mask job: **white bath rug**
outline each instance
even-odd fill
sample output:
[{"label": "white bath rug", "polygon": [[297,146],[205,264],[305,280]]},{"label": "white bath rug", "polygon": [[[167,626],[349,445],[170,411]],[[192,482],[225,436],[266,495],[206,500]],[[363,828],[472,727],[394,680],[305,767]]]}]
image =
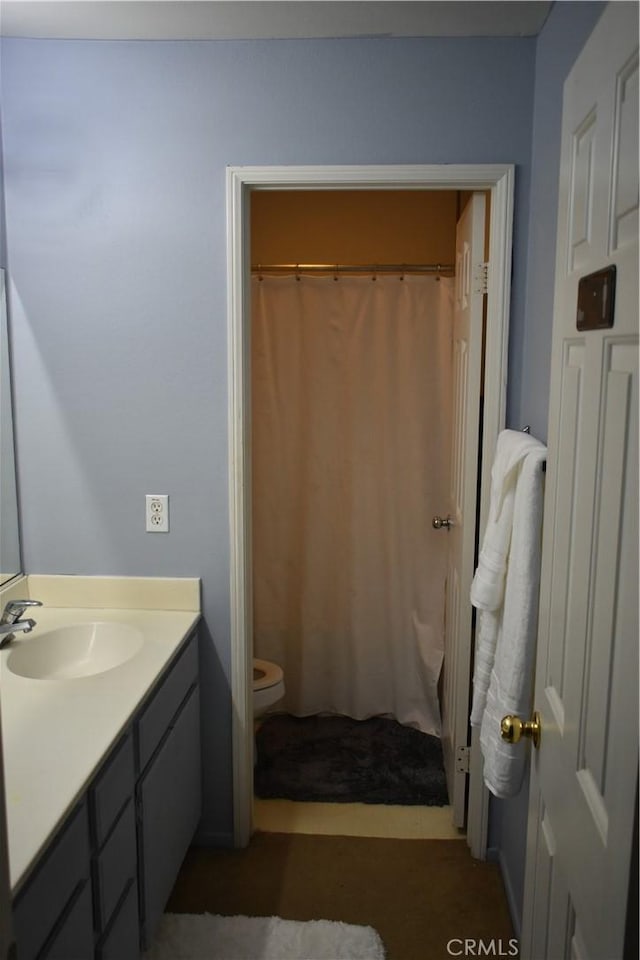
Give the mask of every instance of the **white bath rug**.
[{"label": "white bath rug", "polygon": [[284,920],[277,917],[225,917],[214,915],[164,914],[155,941],[143,960],[385,960],[385,951],[378,933],[371,927],[323,920],[302,922]]}]

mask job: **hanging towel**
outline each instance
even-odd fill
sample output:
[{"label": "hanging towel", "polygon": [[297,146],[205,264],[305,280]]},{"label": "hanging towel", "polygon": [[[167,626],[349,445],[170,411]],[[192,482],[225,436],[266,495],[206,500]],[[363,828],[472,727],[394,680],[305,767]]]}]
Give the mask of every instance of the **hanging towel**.
[{"label": "hanging towel", "polygon": [[471,591],[471,603],[479,609],[474,674],[474,689],[471,724],[480,727],[480,741],[484,759],[484,781],[495,796],[514,796],[520,788],[524,767],[524,744],[510,745],[500,739],[500,721],[506,713],[528,714],[530,706],[539,589],[541,530],[544,481],[542,467],[547,448],[530,435],[508,430],[499,435],[493,468],[489,519]]}]

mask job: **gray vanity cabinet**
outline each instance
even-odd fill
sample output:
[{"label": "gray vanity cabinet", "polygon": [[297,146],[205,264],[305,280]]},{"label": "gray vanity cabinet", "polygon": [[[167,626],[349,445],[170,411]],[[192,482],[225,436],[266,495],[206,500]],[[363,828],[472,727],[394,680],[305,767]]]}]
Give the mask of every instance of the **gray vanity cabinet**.
[{"label": "gray vanity cabinet", "polygon": [[54,935],[48,943],[42,954],[48,960],[69,960],[74,957],[92,957],[93,939],[91,931],[92,903],[90,886],[85,884],[78,892],[68,910],[57,927]]},{"label": "gray vanity cabinet", "polygon": [[140,717],[137,728],[140,775],[137,787],[138,825],[138,851],[142,947],[148,947],[152,939],[201,814],[200,718],[197,645],[191,642],[186,648],[172,671]]},{"label": "gray vanity cabinet", "polygon": [[99,960],[105,960],[115,940],[119,942],[119,960],[137,960],[139,951],[138,915],[132,916],[130,909],[122,910],[132,889],[137,890],[136,824],[135,809],[135,767],[133,734],[129,731],[114,749],[94,780],[89,792],[92,841],[92,879],[96,938],[96,955]]},{"label": "gray vanity cabinet", "polygon": [[83,960],[92,957],[94,940],[91,889],[88,811],[84,798],[70,816],[43,856],[35,872],[26,885],[15,898],[13,916],[19,960],[73,960]]},{"label": "gray vanity cabinet", "polygon": [[176,876],[199,820],[201,787],[196,765],[196,752],[199,760],[199,695],[196,687],[184,705],[171,731],[150,768],[139,783],[138,793],[141,810],[141,828],[139,834],[139,851],[141,870],[141,904],[143,916],[143,947],[149,945],[172,889]]},{"label": "gray vanity cabinet", "polygon": [[93,779],[87,791],[49,845],[13,903],[18,960],[137,960],[153,937],[180,866],[195,831],[201,813],[200,727],[197,635],[192,634],[141,705],[131,723]]},{"label": "gray vanity cabinet", "polygon": [[118,907],[114,920],[102,940],[97,952],[97,960],[137,960],[140,956],[139,917],[138,906],[138,890],[137,885],[134,881],[127,890],[124,898]]}]

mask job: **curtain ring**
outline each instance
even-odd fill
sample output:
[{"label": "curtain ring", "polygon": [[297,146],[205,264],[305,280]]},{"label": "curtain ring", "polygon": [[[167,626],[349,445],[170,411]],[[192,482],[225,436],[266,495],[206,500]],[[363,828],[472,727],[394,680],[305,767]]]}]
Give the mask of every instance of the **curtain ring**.
[{"label": "curtain ring", "polygon": [[263,280],[262,272],[261,268],[261,264],[258,264],[258,269],[257,267],[258,272],[258,276],[257,278],[259,282],[262,282]]},{"label": "curtain ring", "polygon": [[339,279],[339,265],[335,263],[335,269],[333,279],[336,283]]},{"label": "curtain ring", "polygon": [[372,277],[372,281],[376,281],[377,279],[377,265],[374,265],[374,268]]},{"label": "curtain ring", "polygon": [[295,269],[295,278],[298,283],[301,279],[299,271],[299,264],[296,264]]},{"label": "curtain ring", "polygon": [[402,267],[400,277],[400,281],[404,281],[405,277],[405,264],[402,264],[401,267]]}]

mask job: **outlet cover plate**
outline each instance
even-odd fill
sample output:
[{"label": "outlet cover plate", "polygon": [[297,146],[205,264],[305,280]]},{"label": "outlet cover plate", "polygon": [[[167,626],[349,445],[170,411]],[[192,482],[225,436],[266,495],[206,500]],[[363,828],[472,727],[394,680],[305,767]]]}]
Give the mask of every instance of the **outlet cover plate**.
[{"label": "outlet cover plate", "polygon": [[168,495],[146,495],[146,532],[161,533],[169,533],[169,499]]}]

